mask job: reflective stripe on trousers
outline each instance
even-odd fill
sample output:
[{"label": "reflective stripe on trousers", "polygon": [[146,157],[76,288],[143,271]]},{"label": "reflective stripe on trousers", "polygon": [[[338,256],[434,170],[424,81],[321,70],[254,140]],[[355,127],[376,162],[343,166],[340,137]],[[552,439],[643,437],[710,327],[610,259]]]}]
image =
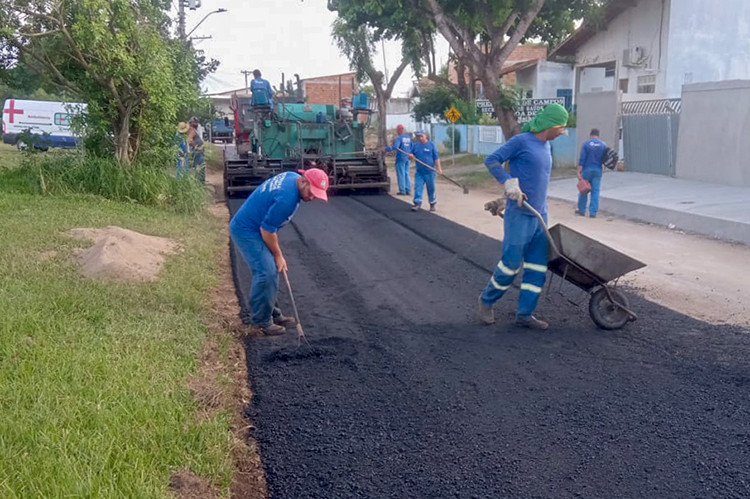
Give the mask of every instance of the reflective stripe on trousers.
[{"label": "reflective stripe on trousers", "polygon": [[548,243],[543,228],[535,217],[523,214],[520,209],[510,208],[505,212],[504,227],[504,238],[502,246],[502,256],[481,296],[483,302],[488,305],[495,303],[510,287],[516,275],[523,269],[523,274],[518,306],[516,313],[519,317],[531,315],[537,305],[538,299],[546,280]]}]

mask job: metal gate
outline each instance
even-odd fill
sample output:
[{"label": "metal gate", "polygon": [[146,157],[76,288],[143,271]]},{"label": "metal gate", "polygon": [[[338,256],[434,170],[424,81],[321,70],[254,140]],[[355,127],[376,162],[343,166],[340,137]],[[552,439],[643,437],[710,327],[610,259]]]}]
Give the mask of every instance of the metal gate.
[{"label": "metal gate", "polygon": [[675,176],[675,160],[681,103],[680,99],[662,99],[649,101],[627,102],[622,104],[623,144],[626,170],[636,172],[664,175]]}]

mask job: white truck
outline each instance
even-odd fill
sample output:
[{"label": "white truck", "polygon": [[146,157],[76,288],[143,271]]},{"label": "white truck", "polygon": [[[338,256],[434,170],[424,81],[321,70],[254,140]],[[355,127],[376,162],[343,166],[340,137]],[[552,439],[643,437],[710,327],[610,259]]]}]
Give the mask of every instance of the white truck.
[{"label": "white truck", "polygon": [[[2,110],[2,134],[3,142],[7,144],[16,145],[20,148],[30,145],[42,149],[53,147],[74,148],[78,138],[71,130],[71,120],[73,116],[85,112],[87,104],[49,101],[42,101],[7,99],[4,103]],[[29,139],[18,141],[24,136],[27,131]]]}]

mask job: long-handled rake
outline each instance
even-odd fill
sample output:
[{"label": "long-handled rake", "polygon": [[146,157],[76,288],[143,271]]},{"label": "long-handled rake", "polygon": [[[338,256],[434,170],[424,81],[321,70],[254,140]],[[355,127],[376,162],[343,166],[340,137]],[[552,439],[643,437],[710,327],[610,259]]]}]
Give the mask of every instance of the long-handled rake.
[{"label": "long-handled rake", "polygon": [[292,290],[286,269],[283,272],[283,273],[287,288],[289,293],[292,306],[296,321],[296,327],[298,338],[298,348],[304,340],[304,343],[310,346],[310,345],[306,338],[301,324],[299,315],[294,298]]},{"label": "long-handled rake", "polygon": [[[460,183],[454,179],[442,173],[438,173],[445,179],[457,186],[462,188],[464,194],[468,194],[470,190],[466,186]],[[437,170],[433,167],[429,165],[415,157],[415,161],[419,163],[429,169],[437,173]],[[409,153],[403,150],[404,149],[397,148],[397,150],[408,155]]]}]

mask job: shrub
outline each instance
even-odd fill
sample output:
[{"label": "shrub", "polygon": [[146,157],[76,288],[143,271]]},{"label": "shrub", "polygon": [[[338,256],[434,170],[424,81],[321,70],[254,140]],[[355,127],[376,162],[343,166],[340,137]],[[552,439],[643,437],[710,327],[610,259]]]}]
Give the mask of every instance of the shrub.
[{"label": "shrub", "polygon": [[26,155],[17,167],[0,170],[0,183],[3,189],[18,192],[53,195],[64,194],[90,194],[116,201],[126,201],[155,206],[182,213],[195,213],[204,206],[206,199],[205,189],[202,184],[191,175],[176,179],[166,167],[161,155],[145,156],[128,169],[122,168],[114,158],[105,158],[76,152],[41,155]]}]

